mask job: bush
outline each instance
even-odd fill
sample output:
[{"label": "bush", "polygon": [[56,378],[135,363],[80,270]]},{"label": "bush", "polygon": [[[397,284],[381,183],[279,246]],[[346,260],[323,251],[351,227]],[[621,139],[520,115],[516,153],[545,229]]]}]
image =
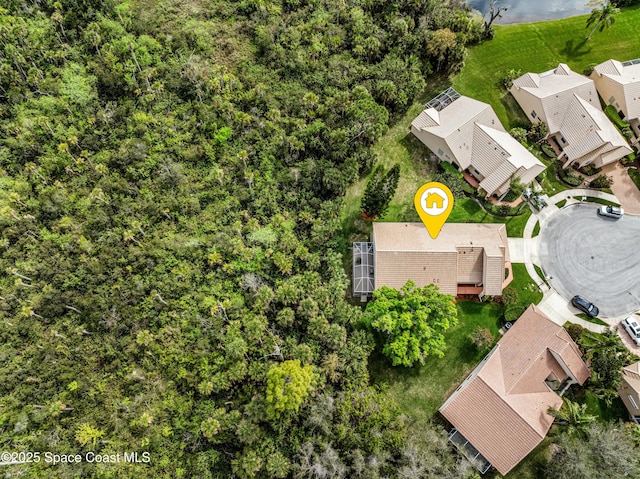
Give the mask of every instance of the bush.
[{"label": "bush", "polygon": [[540,121],[533,124],[530,128],[527,134],[527,138],[529,142],[537,144],[544,140],[549,133],[548,128],[546,124]]},{"label": "bush", "polygon": [[609,105],[605,107],[604,111],[608,118],[620,129],[631,126],[629,124],[621,119],[616,109],[613,105]]},{"label": "bush", "polygon": [[510,306],[505,310],[504,317],[505,321],[512,322],[516,321],[520,316],[523,313],[524,309],[521,305],[516,304]]},{"label": "bush", "polygon": [[519,298],[518,297],[518,292],[513,286],[508,286],[503,289],[502,297],[502,301],[504,305],[508,307],[517,303]]},{"label": "bush", "polygon": [[579,186],[584,180],[580,177],[576,176],[574,171],[571,169],[564,169],[559,165],[557,165],[557,172],[561,180],[567,184],[571,186]]},{"label": "bush", "polygon": [[613,178],[603,174],[598,176],[593,180],[591,181],[589,186],[593,188],[609,188],[613,183]]},{"label": "bush", "polygon": [[489,329],[485,327],[478,326],[471,334],[470,337],[471,342],[480,350],[486,349],[492,345],[494,339]]},{"label": "bush", "polygon": [[621,161],[622,164],[625,165],[629,165],[633,163],[635,161],[636,157],[635,153],[632,152],[623,159]]},{"label": "bush", "polygon": [[451,174],[456,176],[461,179],[463,178],[463,174],[452,164],[445,161],[440,162],[440,167],[445,171],[451,173]]},{"label": "bush", "polygon": [[553,159],[557,158],[555,151],[549,144],[545,142],[540,145],[540,147],[543,153],[549,158]]},{"label": "bush", "polygon": [[517,127],[515,127],[511,129],[509,133],[518,141],[522,143],[526,142],[527,136],[527,130],[523,128]]},{"label": "bush", "polygon": [[522,75],[522,71],[520,69],[516,70],[515,69],[511,69],[506,71],[502,81],[503,85],[507,90],[511,88],[513,85],[513,81]]},{"label": "bush", "polygon": [[598,168],[591,164],[582,167],[578,170],[582,173],[588,176],[592,176],[600,172],[602,168]]},{"label": "bush", "polygon": [[572,323],[565,327],[565,328],[570,336],[574,341],[574,342],[578,343],[579,338],[581,338],[585,331],[585,330],[581,325],[573,323]]}]

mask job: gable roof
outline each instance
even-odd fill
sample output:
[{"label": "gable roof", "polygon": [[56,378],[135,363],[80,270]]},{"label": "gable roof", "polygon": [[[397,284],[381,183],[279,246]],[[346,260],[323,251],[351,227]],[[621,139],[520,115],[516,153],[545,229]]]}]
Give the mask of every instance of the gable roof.
[{"label": "gable roof", "polygon": [[544,381],[552,374],[561,381],[568,377],[581,384],[589,377],[590,373],[577,347],[564,328],[554,323],[535,306],[531,305],[474,371],[440,408],[440,412],[502,475],[506,474],[542,441],[554,420],[547,412],[549,406],[559,410],[563,400]]},{"label": "gable roof", "polygon": [[572,162],[588,154],[594,158],[609,150],[621,147],[631,152],[627,142],[617,130],[602,111],[592,105],[574,93],[572,100],[568,106],[560,130],[569,144],[563,150]]},{"label": "gable roof", "polygon": [[615,100],[619,103],[620,108],[628,119],[640,118],[640,60],[635,60],[624,62],[611,59],[594,67],[594,72],[591,76],[595,81],[605,103],[609,103],[608,94],[604,95],[599,84],[599,77],[604,77],[610,82],[610,86],[616,91]]},{"label": "gable roof", "polygon": [[[422,111],[412,122],[411,127],[413,131],[425,134],[441,139],[455,156],[456,163],[464,170],[471,165],[473,134],[474,124],[478,122],[491,126],[504,132],[503,127],[494,111],[490,105],[466,96],[460,96],[438,111],[434,108],[428,108]],[[418,137],[431,149],[430,141],[423,136]]]},{"label": "gable roof", "polygon": [[442,150],[438,155],[445,154],[449,161],[454,161],[462,170],[472,167],[481,172],[483,176],[480,186],[489,195],[506,192],[510,180],[513,175],[520,177],[524,184],[529,183],[546,168],[541,162],[509,134],[505,130],[490,105],[465,96],[459,96],[438,110],[433,107],[426,108],[412,122],[411,129],[418,138],[433,151]]},{"label": "gable roof", "polygon": [[599,105],[598,97],[592,80],[571,70],[568,65],[560,63],[555,69],[541,73],[527,73],[516,79],[510,91],[521,105],[520,93],[525,92],[538,100],[540,110],[535,110],[541,119],[547,124],[550,133],[558,132],[566,110],[575,93],[595,105]]},{"label": "gable roof", "polygon": [[480,187],[490,195],[510,181],[513,175],[519,176],[526,185],[545,169],[544,165],[519,142],[509,134],[484,125],[476,124],[476,130],[475,134],[477,137],[474,141],[473,149],[474,165],[481,169],[485,165],[489,168],[482,171],[487,175],[480,183]]}]

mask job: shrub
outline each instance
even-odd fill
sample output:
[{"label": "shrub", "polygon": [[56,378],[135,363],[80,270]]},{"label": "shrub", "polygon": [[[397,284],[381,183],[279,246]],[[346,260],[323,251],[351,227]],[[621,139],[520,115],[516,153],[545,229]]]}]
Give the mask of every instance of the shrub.
[{"label": "shrub", "polygon": [[538,122],[533,124],[532,125],[527,134],[527,138],[530,143],[534,143],[538,144],[545,139],[549,132],[546,124],[542,122]]},{"label": "shrub", "polygon": [[515,127],[511,129],[509,133],[518,141],[522,143],[526,142],[527,136],[527,130],[523,128],[519,127]]},{"label": "shrub", "polygon": [[577,186],[581,184],[583,180],[581,177],[576,176],[574,171],[571,169],[564,169],[559,165],[557,165],[557,172],[561,180],[567,184],[571,186]]},{"label": "shrub", "polygon": [[613,178],[603,174],[598,176],[593,180],[591,181],[589,186],[593,188],[609,188],[613,183]]},{"label": "shrub", "polygon": [[577,343],[580,337],[584,334],[585,330],[581,325],[573,323],[572,323],[565,327],[565,328],[572,339]]},{"label": "shrub", "polygon": [[511,88],[513,85],[513,81],[517,78],[522,75],[522,71],[520,69],[516,70],[515,69],[511,69],[506,71],[502,81],[503,85],[507,90]]},{"label": "shrub", "polygon": [[632,152],[623,159],[621,161],[622,164],[625,165],[629,165],[633,163],[635,161],[636,157],[635,153]]},{"label": "shrub", "polygon": [[588,176],[591,176],[596,174],[600,172],[602,168],[598,168],[591,164],[582,167],[578,170],[582,173]]},{"label": "shrub", "polygon": [[516,304],[510,306],[505,310],[504,317],[505,321],[512,322],[513,322],[519,318],[522,313],[523,313],[524,309],[521,305]]},{"label": "shrub", "polygon": [[453,165],[452,164],[445,161],[440,162],[440,166],[443,170],[452,174],[461,179],[463,178],[463,174]]},{"label": "shrub", "polygon": [[631,140],[634,136],[634,134],[630,127],[623,127],[621,130],[622,135],[626,138],[624,139]]},{"label": "shrub", "polygon": [[479,350],[483,350],[489,347],[493,342],[494,338],[489,329],[485,327],[478,326],[471,334],[470,337],[471,341]]},{"label": "shrub", "polygon": [[545,142],[540,145],[540,147],[542,151],[548,158],[555,159],[557,156],[554,149],[547,143]]},{"label": "shrub", "polygon": [[508,286],[503,289],[502,297],[502,301],[504,305],[508,307],[508,306],[516,304],[518,301],[518,292],[513,286]]},{"label": "shrub", "polygon": [[604,111],[607,116],[617,127],[621,129],[630,126],[629,124],[621,119],[616,109],[613,105],[609,105],[605,107]]}]

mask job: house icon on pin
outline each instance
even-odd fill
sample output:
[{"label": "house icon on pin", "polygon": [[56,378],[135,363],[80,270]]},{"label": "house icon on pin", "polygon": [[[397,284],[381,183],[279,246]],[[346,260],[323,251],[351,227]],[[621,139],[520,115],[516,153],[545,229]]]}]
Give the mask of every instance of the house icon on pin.
[{"label": "house icon on pin", "polygon": [[425,201],[427,210],[428,209],[436,208],[440,209],[443,208],[444,204],[445,198],[436,193],[429,193]]}]

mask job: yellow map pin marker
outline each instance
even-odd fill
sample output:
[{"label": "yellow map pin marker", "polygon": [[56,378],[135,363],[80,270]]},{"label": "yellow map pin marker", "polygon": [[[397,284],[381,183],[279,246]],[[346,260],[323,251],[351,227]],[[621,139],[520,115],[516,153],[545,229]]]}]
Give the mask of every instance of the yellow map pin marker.
[{"label": "yellow map pin marker", "polygon": [[444,184],[437,182],[430,182],[421,186],[416,193],[414,199],[414,205],[428,232],[432,239],[436,239],[452,210],[454,203],[454,198],[449,188]]}]

